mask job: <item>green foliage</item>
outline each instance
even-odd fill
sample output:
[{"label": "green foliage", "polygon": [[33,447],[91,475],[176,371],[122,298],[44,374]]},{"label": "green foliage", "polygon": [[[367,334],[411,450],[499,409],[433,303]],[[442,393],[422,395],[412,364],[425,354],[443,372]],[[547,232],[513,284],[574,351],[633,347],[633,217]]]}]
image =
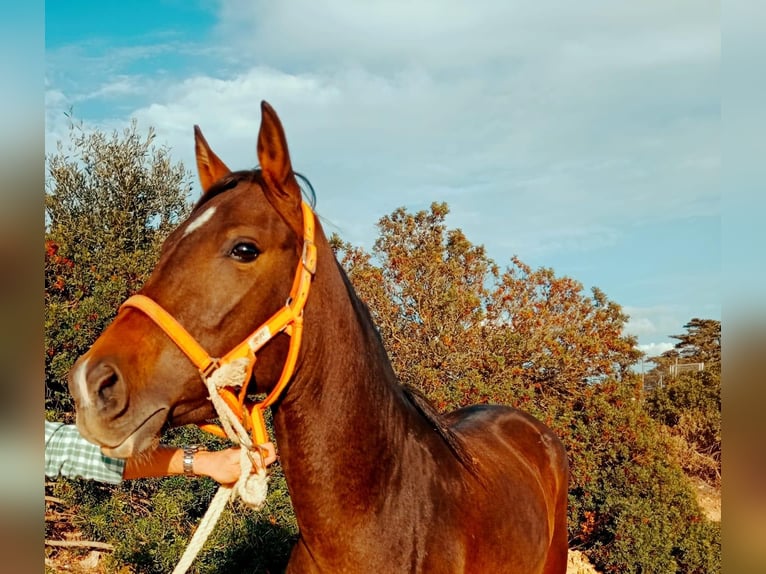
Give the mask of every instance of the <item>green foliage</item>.
[{"label": "green foliage", "polygon": [[638,380],[619,383],[607,381],[585,388],[572,406],[571,415],[552,422],[552,427],[566,440],[571,462],[570,497],[570,535],[572,544],[584,548],[592,561],[604,572],[636,573],[663,572],[720,572],[720,536],[703,517],[689,482],[679,467],[667,455],[667,446],[656,422],[646,415],[640,403]]},{"label": "green foliage", "polygon": [[706,363],[708,369],[712,366],[720,372],[721,352],[721,321],[706,319],[693,318],[684,326],[686,333],[671,336],[679,341],[675,346],[683,360]]},{"label": "green foliage", "polygon": [[[52,492],[67,501],[75,513],[76,523],[86,537],[111,543],[115,551],[107,557],[107,571],[117,571],[127,563],[135,573],[167,573],[174,568],[217,489],[215,481],[204,478],[173,477],[160,480],[137,480],[114,487],[107,487],[90,482],[58,480]],[[237,502],[227,508],[189,572],[195,573],[242,572],[263,573],[283,570],[297,536],[297,527],[282,472],[275,470],[271,475],[269,496],[263,510],[257,512]]]},{"label": "green foliage", "polygon": [[672,378],[676,376],[673,367],[678,364],[693,363],[702,363],[706,371],[721,373],[721,322],[715,320],[694,318],[684,325],[686,332],[678,335],[672,335],[670,337],[678,340],[674,347],[658,356],[648,359],[656,365],[651,374],[662,375],[665,379],[668,375]]},{"label": "green foliage", "polygon": [[156,262],[159,247],[167,234],[187,213],[188,177],[182,165],[172,163],[167,149],[153,147],[154,135],[152,129],[146,136],[140,135],[135,122],[121,133],[105,134],[99,131],[86,131],[75,123],[70,126],[70,142],[66,147],[60,143],[57,152],[46,157],[47,170],[45,206],[45,348],[46,406],[65,415],[73,409],[66,387],[66,375],[75,359],[85,352],[114,316],[120,303],[142,285]]},{"label": "green foliage", "polygon": [[681,465],[688,474],[699,477],[712,485],[720,486],[721,472],[721,388],[719,371],[704,371],[693,373],[686,373],[674,379],[669,379],[666,385],[656,389],[646,398],[646,411],[656,420],[667,427],[672,438],[676,439],[673,444],[673,452]]}]

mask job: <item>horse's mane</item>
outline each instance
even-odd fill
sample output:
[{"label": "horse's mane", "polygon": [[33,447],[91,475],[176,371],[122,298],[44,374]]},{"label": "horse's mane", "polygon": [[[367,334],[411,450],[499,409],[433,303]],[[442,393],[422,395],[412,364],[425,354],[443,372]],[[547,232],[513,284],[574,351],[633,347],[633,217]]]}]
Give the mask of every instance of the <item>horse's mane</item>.
[{"label": "horse's mane", "polygon": [[[411,385],[401,384],[398,379],[394,382],[403,391],[402,396],[428,423],[441,437],[452,453],[467,470],[475,472],[475,463],[463,440],[445,424],[444,419],[421,390]],[[336,258],[336,263],[351,300],[361,319],[367,323],[381,346],[385,348],[381,335],[375,325],[367,304],[358,297],[347,275],[341,265]],[[388,361],[387,353],[385,354]]]},{"label": "horse's mane", "polygon": [[428,421],[431,426],[441,437],[455,456],[466,469],[472,472],[476,471],[474,460],[462,439],[446,425],[444,419],[421,390],[411,385],[403,384],[401,386],[404,392],[404,396],[413,407]]}]

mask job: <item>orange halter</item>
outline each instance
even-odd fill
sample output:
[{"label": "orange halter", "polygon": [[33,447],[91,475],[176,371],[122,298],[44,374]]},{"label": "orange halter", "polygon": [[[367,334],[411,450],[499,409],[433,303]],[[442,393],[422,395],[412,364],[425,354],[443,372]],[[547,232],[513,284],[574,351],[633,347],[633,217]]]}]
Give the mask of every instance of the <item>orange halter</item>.
[{"label": "orange halter", "polygon": [[[263,416],[264,411],[276,401],[284,390],[294,371],[300,346],[303,328],[303,312],[316,266],[317,251],[314,241],[315,227],[314,215],[307,203],[302,202],[304,228],[303,235],[303,249],[289,297],[285,305],[239,344],[221,358],[212,358],[176,319],[150,298],[140,294],[129,297],[122,305],[119,311],[131,307],[141,311],[154,321],[191,361],[205,380],[220,367],[236,359],[247,358],[249,362],[245,381],[238,392],[231,387],[220,388],[218,392],[222,398],[242,420],[244,426],[251,434],[254,444],[262,444],[269,441]],[[257,351],[280,332],[284,332],[291,337],[286,361],[279,380],[263,401],[253,404],[246,403],[247,384],[251,377]],[[199,424],[201,429],[226,439],[226,434],[220,426],[211,424]]]}]

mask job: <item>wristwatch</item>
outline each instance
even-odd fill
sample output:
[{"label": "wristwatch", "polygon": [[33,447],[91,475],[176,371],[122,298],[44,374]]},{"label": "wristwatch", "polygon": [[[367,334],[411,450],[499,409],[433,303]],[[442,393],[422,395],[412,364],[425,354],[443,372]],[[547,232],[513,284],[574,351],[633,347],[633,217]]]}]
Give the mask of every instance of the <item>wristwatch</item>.
[{"label": "wristwatch", "polygon": [[195,453],[201,449],[200,445],[188,445],[183,447],[183,469],[184,475],[189,476],[196,476],[193,470],[193,465],[194,457]]}]

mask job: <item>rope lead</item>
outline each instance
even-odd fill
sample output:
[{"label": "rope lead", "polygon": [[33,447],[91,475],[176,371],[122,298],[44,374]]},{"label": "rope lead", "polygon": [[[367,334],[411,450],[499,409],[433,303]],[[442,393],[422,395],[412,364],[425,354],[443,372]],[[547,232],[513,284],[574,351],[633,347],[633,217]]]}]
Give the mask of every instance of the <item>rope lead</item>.
[{"label": "rope lead", "polygon": [[228,501],[238,496],[246,504],[259,511],[263,507],[268,493],[268,478],[265,467],[253,463],[262,460],[259,448],[253,442],[238,416],[220,396],[218,389],[226,386],[235,387],[244,385],[248,370],[248,358],[242,358],[223,365],[204,380],[224,431],[230,440],[241,447],[240,452],[241,475],[233,486],[221,485],[194,533],[181,558],[173,571],[173,574],[185,574],[204,545],[220,517]]}]

